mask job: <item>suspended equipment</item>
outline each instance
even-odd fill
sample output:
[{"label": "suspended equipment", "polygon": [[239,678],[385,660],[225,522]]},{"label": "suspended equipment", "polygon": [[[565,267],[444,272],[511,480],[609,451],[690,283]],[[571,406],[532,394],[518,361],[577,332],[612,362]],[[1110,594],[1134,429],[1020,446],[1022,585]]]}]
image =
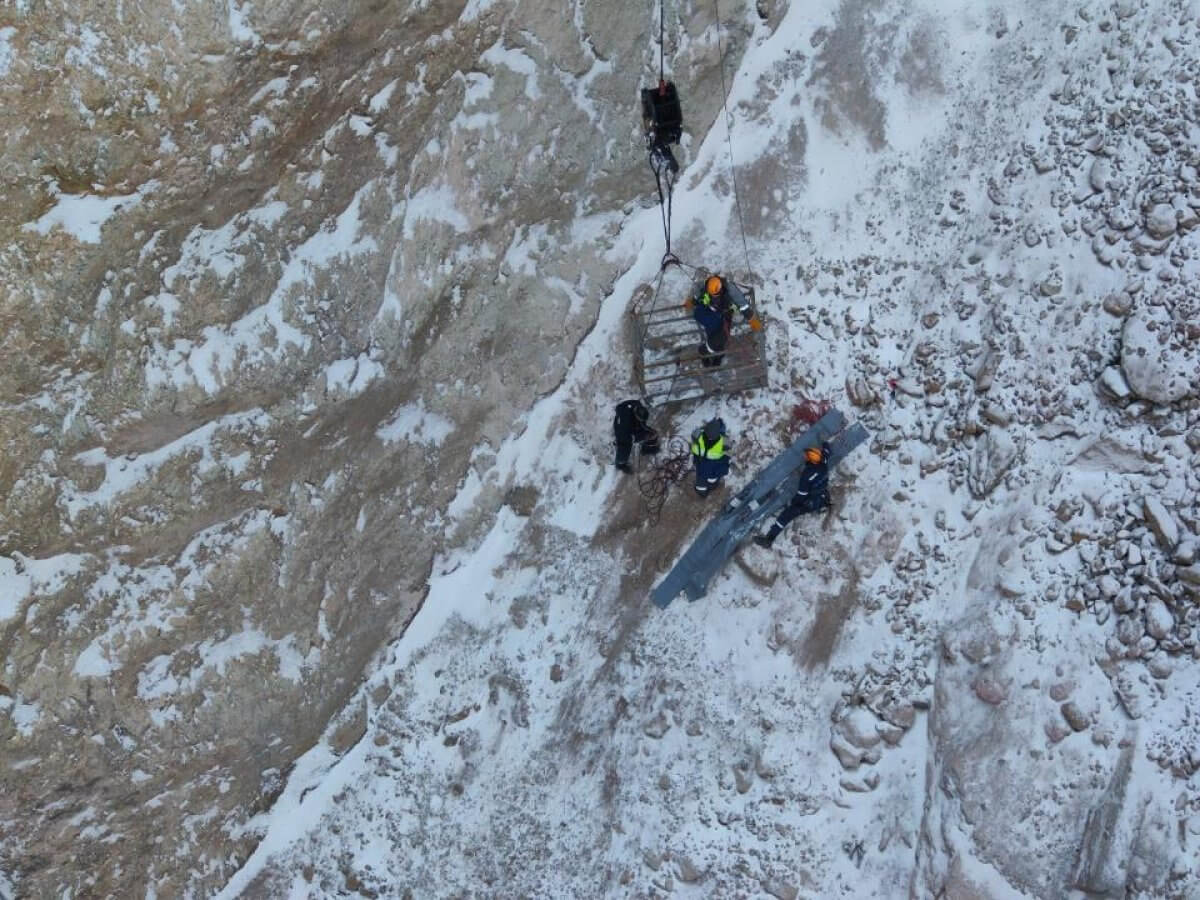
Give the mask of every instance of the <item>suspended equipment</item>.
[{"label": "suspended equipment", "polygon": [[[642,291],[641,302],[634,302],[635,375],[640,391],[648,404],[663,406],[712,395],[729,394],[767,386],[765,328],[754,332],[744,321],[732,323],[720,366],[706,366],[702,351],[703,332],[683,303],[691,294],[695,284],[712,274],[672,258],[663,264],[652,288],[648,284]],[[725,286],[736,306],[748,303],[755,315],[759,316],[754,287],[725,276]]]}]

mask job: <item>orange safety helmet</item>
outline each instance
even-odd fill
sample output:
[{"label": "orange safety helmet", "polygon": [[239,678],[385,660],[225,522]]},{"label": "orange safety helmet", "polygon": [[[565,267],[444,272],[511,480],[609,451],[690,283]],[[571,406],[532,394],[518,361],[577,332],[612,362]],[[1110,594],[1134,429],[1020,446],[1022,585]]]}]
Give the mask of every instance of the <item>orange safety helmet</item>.
[{"label": "orange safety helmet", "polygon": [[710,296],[714,296],[718,294],[722,291],[723,287],[722,279],[718,276],[712,275],[707,280],[705,284],[705,290]]},{"label": "orange safety helmet", "polygon": [[818,464],[823,461],[824,455],[819,447],[810,447],[805,450],[805,458],[809,463]]}]

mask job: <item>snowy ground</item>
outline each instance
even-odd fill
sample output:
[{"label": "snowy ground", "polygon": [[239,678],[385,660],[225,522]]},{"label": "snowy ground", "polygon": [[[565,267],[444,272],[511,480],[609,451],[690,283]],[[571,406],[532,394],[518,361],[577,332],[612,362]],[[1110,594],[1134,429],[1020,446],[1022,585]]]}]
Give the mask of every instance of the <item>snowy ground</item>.
[{"label": "snowy ground", "polygon": [[[803,518],[769,551],[745,549],[699,602],[655,611],[645,595],[712,511],[677,486],[657,527],[642,520],[635,486],[606,466],[610,407],[632,393],[624,315],[630,297],[658,268],[657,209],[634,213],[613,258],[636,251],[561,385],[531,410],[455,504],[468,509],[481,483],[503,487],[511,498],[481,541],[438,559],[423,608],[362,688],[369,723],[364,737],[340,759],[319,746],[299,763],[276,807],[255,823],[264,839],[223,895],[516,896],[930,896],[1065,897],[1077,886],[1152,897],[1200,895],[1196,646],[1187,529],[1196,530],[1196,375],[1195,292],[1195,10],[1186,3],[979,4],[945,2],[793,4],[773,34],[760,22],[731,88],[731,143],[772,352],[771,389],[687,408],[658,424],[678,435],[719,413],[734,434],[734,490],[786,443],[800,399],[827,399],[864,420],[875,438],[836,473],[837,512],[827,528]],[[675,197],[676,249],[687,262],[745,271],[723,117],[689,158]],[[1158,316],[1180,335],[1176,353],[1130,397],[1137,315]],[[1090,814],[1110,802],[1117,829],[1089,870]],[[1176,533],[1159,536],[1147,498],[1163,507]]]},{"label": "snowy ground", "polygon": [[[1190,0],[978,4],[965,0],[761,2],[707,25],[707,8],[680,6],[668,52],[705,82],[679,81],[688,128],[674,204],[674,250],[688,263],[729,271],[758,285],[772,367],[769,389],[654,413],[664,434],[684,435],[716,413],[730,425],[736,464],[723,494],[703,504],[680,482],[653,523],[634,484],[610,466],[612,405],[635,394],[628,312],[656,276],[664,247],[649,173],[639,166],[641,205],[629,202],[625,53],[657,66],[656,47],[631,49],[620,19],[578,4],[569,28],[541,10],[472,0],[463,10],[415,2],[387,26],[415,35],[409,42],[315,5],[288,36],[247,4],[175,6],[145,32],[71,24],[52,46],[26,3],[0,31],[0,85],[14,97],[60,51],[73,76],[51,85],[89,129],[63,162],[16,180],[0,246],[6,287],[3,383],[6,504],[0,537],[0,733],[8,743],[0,795],[0,894],[114,895],[136,883],[151,895],[293,896],[1106,897],[1200,897],[1200,640],[1200,301],[1195,290],[1200,209],[1200,9]],[[770,551],[745,547],[698,601],[655,610],[647,595],[718,506],[798,433],[797,403],[831,401],[873,435],[835,474],[833,516],[798,520]],[[175,43],[204,50],[218,100],[245,105],[199,125],[171,53]],[[5,151],[41,159],[53,134],[14,127]],[[731,45],[729,116],[718,113],[713,62]],[[155,152],[103,136],[128,114]],[[162,95],[117,87],[162,76]]]}]

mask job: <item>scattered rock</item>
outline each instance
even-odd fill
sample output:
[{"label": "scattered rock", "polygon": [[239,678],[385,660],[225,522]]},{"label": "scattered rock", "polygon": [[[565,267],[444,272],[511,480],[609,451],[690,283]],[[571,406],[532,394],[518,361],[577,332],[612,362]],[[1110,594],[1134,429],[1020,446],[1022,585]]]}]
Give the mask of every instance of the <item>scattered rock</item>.
[{"label": "scattered rock", "polygon": [[1105,297],[1102,304],[1104,310],[1110,314],[1117,317],[1124,317],[1128,315],[1132,308],[1132,297],[1125,293],[1113,293]]},{"label": "scattered rock", "polygon": [[660,711],[657,715],[646,723],[643,727],[643,733],[653,739],[660,739],[671,729],[671,724],[665,712]]},{"label": "scattered rock", "polygon": [[1087,729],[1090,725],[1090,720],[1074,702],[1067,701],[1061,705],[1060,710],[1064,718],[1074,732],[1081,732]]},{"label": "scattered rock", "polygon": [[673,857],[677,867],[677,871],[680,881],[687,883],[695,883],[699,881],[703,878],[704,872],[697,868],[688,857],[674,854]]},{"label": "scattered rock", "polygon": [[862,408],[878,405],[881,401],[879,393],[863,378],[846,377],[846,393],[852,405]]},{"label": "scattered rock", "polygon": [[738,794],[744,794],[748,792],[753,783],[753,777],[749,766],[743,763],[733,767],[733,771],[735,780],[735,786]]},{"label": "scattered rock", "polygon": [[1128,403],[1132,396],[1132,392],[1121,369],[1116,366],[1109,366],[1103,371],[1098,382],[1098,386],[1103,395],[1120,404]]},{"label": "scattered rock", "polygon": [[1193,564],[1189,566],[1181,566],[1176,569],[1176,576],[1182,581],[1193,584],[1200,585],[1200,565]]},{"label": "scattered rock", "polygon": [[878,729],[881,739],[890,746],[897,746],[905,734],[905,729],[889,724],[881,724]]},{"label": "scattered rock", "polygon": [[1175,625],[1174,617],[1171,611],[1161,599],[1153,598],[1148,603],[1145,610],[1146,628],[1146,633],[1157,640],[1162,640],[1171,634]]},{"label": "scattered rock", "polygon": [[1164,239],[1174,235],[1177,225],[1175,210],[1172,206],[1165,204],[1157,204],[1146,215],[1145,227],[1148,234],[1157,239]]},{"label": "scattered rock", "polygon": [[785,881],[771,878],[765,879],[760,883],[763,891],[780,900],[796,900],[798,893],[798,888]]},{"label": "scattered rock", "polygon": [[1057,721],[1050,721],[1044,727],[1044,731],[1048,739],[1052,744],[1056,744],[1060,742],[1072,733],[1071,729],[1066,725]]},{"label": "scattered rock", "polygon": [[1063,702],[1069,697],[1074,688],[1074,684],[1070,682],[1057,682],[1049,687],[1049,695],[1051,699],[1057,702]]},{"label": "scattered rock", "polygon": [[1165,652],[1160,651],[1151,656],[1147,663],[1147,667],[1152,677],[1161,680],[1168,678],[1172,673],[1174,668],[1170,656]]},{"label": "scattered rock", "polygon": [[984,499],[991,493],[1003,478],[1018,456],[1018,448],[1014,441],[1003,432],[994,429],[988,431],[976,444],[968,465],[968,486],[974,499]]},{"label": "scattered rock", "polygon": [[830,746],[843,768],[853,770],[858,769],[862,762],[862,751],[849,745],[841,736],[836,733],[831,739]]},{"label": "scattered rock", "polygon": [[1007,698],[1007,691],[1003,686],[986,676],[979,676],[972,683],[972,688],[979,699],[991,705],[1001,705]]},{"label": "scattered rock", "polygon": [[1001,360],[1000,354],[989,347],[984,353],[976,365],[968,372],[974,380],[976,391],[980,393],[985,393],[991,388]]},{"label": "scattered rock", "polygon": [[877,721],[874,715],[864,707],[854,707],[837,722],[837,728],[842,737],[852,746],[862,749],[868,749],[878,744],[881,739],[877,729]]},{"label": "scattered rock", "polygon": [[844,777],[840,779],[839,784],[842,788],[850,792],[863,793],[869,792],[871,789],[866,783],[864,779],[849,777]]},{"label": "scattered rock", "polygon": [[883,718],[891,724],[902,729],[909,729],[915,721],[915,709],[912,703],[904,702],[897,702],[884,707],[882,711]]},{"label": "scattered rock", "polygon": [[1167,309],[1161,306],[1147,306],[1138,309],[1126,319],[1122,331],[1120,366],[1130,389],[1137,396],[1157,405],[1169,405],[1195,393],[1200,379],[1200,342],[1184,340],[1174,336],[1176,325]]},{"label": "scattered rock", "polygon": [[1126,675],[1122,673],[1111,679],[1111,683],[1122,708],[1131,719],[1139,719],[1143,713],[1142,704],[1133,684]]},{"label": "scattered rock", "polygon": [[1011,415],[1006,412],[994,404],[989,403],[984,406],[981,411],[981,415],[987,420],[992,423],[1002,427],[1007,427],[1011,421]]},{"label": "scattered rock", "polygon": [[1169,553],[1175,548],[1179,541],[1179,529],[1172,515],[1158,499],[1153,497],[1144,497],[1143,502],[1143,516],[1146,522],[1155,535],[1161,547]]}]

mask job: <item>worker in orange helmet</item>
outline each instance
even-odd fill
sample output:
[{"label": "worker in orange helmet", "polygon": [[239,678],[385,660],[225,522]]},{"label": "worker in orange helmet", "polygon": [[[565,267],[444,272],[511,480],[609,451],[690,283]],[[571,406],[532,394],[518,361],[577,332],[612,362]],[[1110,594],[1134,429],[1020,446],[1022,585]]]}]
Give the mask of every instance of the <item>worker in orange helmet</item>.
[{"label": "worker in orange helmet", "polygon": [[714,274],[699,283],[685,304],[702,330],[704,339],[698,348],[704,367],[719,367],[723,361],[735,308],[755,331],[761,329],[761,323],[746,297],[733,282]]}]

